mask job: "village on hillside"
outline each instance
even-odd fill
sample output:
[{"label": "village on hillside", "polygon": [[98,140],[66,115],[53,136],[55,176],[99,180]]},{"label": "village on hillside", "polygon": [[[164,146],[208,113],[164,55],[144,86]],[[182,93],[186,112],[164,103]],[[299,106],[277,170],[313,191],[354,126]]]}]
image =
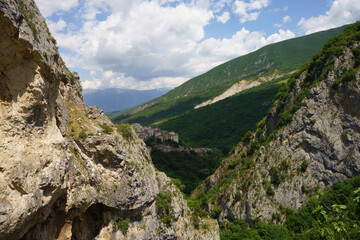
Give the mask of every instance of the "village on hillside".
[{"label": "village on hillside", "polygon": [[[186,147],[179,144],[179,135],[173,131],[169,132],[158,128],[145,127],[138,123],[134,123],[130,125],[137,131],[139,137],[145,141],[152,138],[161,142],[161,144],[154,144],[147,147],[150,153],[153,147],[158,149],[163,152],[169,152],[174,151],[185,152],[189,153],[194,152],[198,155],[203,157],[212,152],[212,149],[206,148],[198,148]],[[177,144],[173,145],[166,144],[166,142],[173,142]]]}]

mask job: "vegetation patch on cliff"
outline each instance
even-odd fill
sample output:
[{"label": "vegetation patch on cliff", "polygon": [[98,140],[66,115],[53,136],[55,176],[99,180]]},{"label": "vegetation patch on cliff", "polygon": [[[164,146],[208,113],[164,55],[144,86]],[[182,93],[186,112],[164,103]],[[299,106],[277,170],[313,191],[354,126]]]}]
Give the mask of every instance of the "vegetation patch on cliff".
[{"label": "vegetation patch on cliff", "polygon": [[324,193],[319,190],[309,201],[306,205],[296,212],[290,209],[282,209],[286,216],[286,222],[282,225],[277,225],[270,223],[266,223],[256,220],[249,222],[242,220],[236,220],[232,222],[228,222],[221,224],[221,240],[240,239],[271,239],[275,240],[282,239],[301,239],[305,240],[310,239],[360,239],[360,175],[349,180],[336,182],[329,190]]}]

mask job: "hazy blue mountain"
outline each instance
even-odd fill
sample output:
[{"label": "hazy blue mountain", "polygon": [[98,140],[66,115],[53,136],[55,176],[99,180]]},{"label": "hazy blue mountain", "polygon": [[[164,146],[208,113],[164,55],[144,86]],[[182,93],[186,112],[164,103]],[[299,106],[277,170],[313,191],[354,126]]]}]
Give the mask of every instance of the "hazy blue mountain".
[{"label": "hazy blue mountain", "polygon": [[151,100],[161,96],[169,91],[168,89],[141,90],[124,89],[112,88],[107,89],[91,90],[84,90],[84,101],[88,106],[92,106],[96,105],[106,113],[115,111],[119,111],[127,109],[133,107]]}]

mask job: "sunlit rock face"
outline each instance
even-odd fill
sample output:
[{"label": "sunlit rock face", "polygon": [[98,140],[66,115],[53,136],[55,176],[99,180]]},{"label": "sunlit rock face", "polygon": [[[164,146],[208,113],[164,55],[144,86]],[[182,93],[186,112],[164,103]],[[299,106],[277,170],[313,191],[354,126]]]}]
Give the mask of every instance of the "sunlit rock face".
[{"label": "sunlit rock face", "polygon": [[[211,220],[201,220],[199,229],[195,229],[191,220],[191,212],[181,194],[166,175],[155,170],[145,144],[131,127],[126,133],[114,126],[101,110],[87,107],[82,100],[81,86],[77,75],[70,72],[64,64],[43,18],[33,0],[0,0],[0,239],[127,239],[219,239],[218,226],[216,222]],[[168,209],[169,221],[163,221],[164,217],[157,208],[156,203],[159,193],[165,193],[172,195]],[[126,221],[126,227],[119,226]],[[207,228],[201,228],[206,224]]]}]

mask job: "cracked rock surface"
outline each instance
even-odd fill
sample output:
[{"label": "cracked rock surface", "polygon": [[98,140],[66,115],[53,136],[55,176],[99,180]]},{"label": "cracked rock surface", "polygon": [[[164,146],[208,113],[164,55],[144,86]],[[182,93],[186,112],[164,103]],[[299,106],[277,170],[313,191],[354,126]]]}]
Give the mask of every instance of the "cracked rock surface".
[{"label": "cracked rock surface", "polygon": [[[207,228],[196,229],[193,225],[190,211],[182,195],[166,175],[155,170],[145,145],[132,128],[123,131],[114,126],[101,110],[94,107],[87,107],[83,102],[80,82],[76,74],[69,72],[57,51],[54,40],[33,0],[0,0],[0,200],[0,240],[15,239],[181,239],[219,239],[218,223],[209,219],[200,220],[200,225],[207,224]],[[156,201],[160,192],[171,192],[170,214],[171,222],[165,224],[156,207]],[[128,220],[127,232],[118,227],[118,222],[124,219]]]}]

